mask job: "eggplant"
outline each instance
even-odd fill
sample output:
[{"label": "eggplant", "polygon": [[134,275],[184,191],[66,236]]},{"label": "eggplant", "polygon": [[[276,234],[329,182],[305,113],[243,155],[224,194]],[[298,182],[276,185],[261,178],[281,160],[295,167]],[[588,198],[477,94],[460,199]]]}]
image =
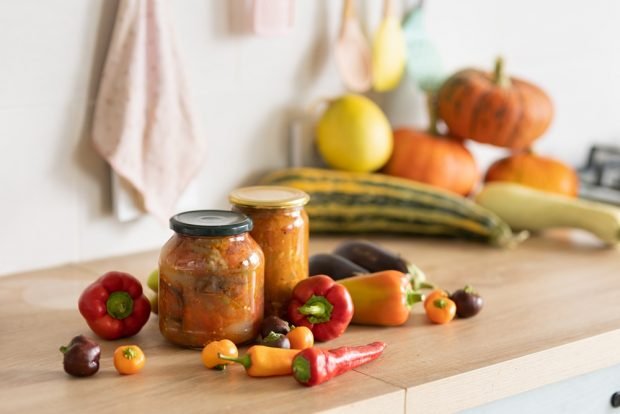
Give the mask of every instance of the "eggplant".
[{"label": "eggplant", "polygon": [[334,254],[342,257],[368,270],[369,273],[373,273],[388,270],[396,270],[410,275],[412,288],[416,291],[423,289],[431,289],[436,288],[434,284],[427,281],[426,276],[422,270],[399,255],[393,252],[389,251],[374,243],[364,240],[347,240],[339,245],[333,252]]},{"label": "eggplant", "polygon": [[320,253],[310,257],[309,262],[309,275],[312,276],[321,274],[329,276],[335,280],[339,280],[359,274],[371,273],[368,270],[351,261],[346,258],[334,254]]},{"label": "eggplant", "polygon": [[387,270],[396,270],[405,273],[409,273],[409,269],[410,263],[398,255],[374,243],[363,240],[349,240],[340,244],[333,252],[335,254],[345,258],[368,270],[372,273]]}]

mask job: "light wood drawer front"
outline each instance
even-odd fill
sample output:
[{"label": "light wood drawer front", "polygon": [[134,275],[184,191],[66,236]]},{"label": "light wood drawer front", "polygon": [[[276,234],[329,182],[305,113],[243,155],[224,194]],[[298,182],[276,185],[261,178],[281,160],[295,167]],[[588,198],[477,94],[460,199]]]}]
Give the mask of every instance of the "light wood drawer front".
[{"label": "light wood drawer front", "polygon": [[620,364],[611,367],[586,374],[564,381],[552,384],[530,391],[464,411],[463,414],[496,414],[555,413],[596,414],[615,413],[620,414],[620,408],[613,408],[611,404],[611,395],[620,390]]}]

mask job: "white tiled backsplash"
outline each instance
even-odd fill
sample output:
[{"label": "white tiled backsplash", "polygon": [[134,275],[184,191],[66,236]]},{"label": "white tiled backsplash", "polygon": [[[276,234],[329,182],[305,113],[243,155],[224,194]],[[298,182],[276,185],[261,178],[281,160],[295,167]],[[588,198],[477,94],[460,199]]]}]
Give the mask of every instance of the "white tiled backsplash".
[{"label": "white tiled backsplash", "polygon": [[[127,224],[118,224],[111,211],[109,170],[91,148],[88,132],[97,80],[113,24],[117,0],[0,0],[0,174],[2,230],[0,236],[0,274],[158,247],[170,236],[166,225],[147,216]],[[340,18],[341,2],[336,0],[296,0],[296,23],[291,33],[281,37],[258,37],[244,31],[243,25],[251,0],[186,0],[169,2],[197,111],[203,124],[209,153],[203,170],[179,204],[179,210],[194,208],[227,208],[226,195],[231,188],[253,182],[263,171],[286,165],[288,122],[294,111],[303,108],[318,97],[339,95],[342,91],[332,54]],[[596,0],[587,3],[526,0],[426,0],[428,28],[449,71],[465,66],[490,67],[496,54],[501,53],[507,60],[507,70],[541,84],[553,98],[556,110],[555,122],[536,148],[542,153],[553,155],[577,166],[585,161],[586,150],[592,142],[620,142],[620,5],[620,1]],[[359,7],[372,30],[382,13],[380,0],[362,0]],[[482,168],[504,151],[482,146],[473,146]]]}]

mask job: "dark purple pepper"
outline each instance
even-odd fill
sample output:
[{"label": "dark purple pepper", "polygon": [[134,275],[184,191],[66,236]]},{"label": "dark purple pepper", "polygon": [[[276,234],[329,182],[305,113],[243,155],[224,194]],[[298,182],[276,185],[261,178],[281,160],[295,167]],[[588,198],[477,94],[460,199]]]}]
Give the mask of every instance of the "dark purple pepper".
[{"label": "dark purple pepper", "polygon": [[64,354],[63,363],[64,369],[68,374],[79,377],[85,377],[93,375],[99,370],[100,348],[99,344],[88,338],[82,335],[78,335],[72,339],[69,345],[60,347],[60,351]]},{"label": "dark purple pepper", "polygon": [[285,334],[280,333],[270,332],[267,336],[262,338],[260,342],[261,345],[277,348],[290,349],[290,342],[288,338]]},{"label": "dark purple pepper", "polygon": [[276,316],[269,316],[264,318],[261,324],[260,329],[260,335],[264,338],[268,336],[272,332],[286,335],[290,330],[290,324],[286,321]]},{"label": "dark purple pepper", "polygon": [[483,306],[484,302],[482,298],[469,284],[462,289],[456,290],[450,295],[450,299],[456,304],[456,312],[458,317],[462,318],[466,318],[474,316],[479,313]]}]

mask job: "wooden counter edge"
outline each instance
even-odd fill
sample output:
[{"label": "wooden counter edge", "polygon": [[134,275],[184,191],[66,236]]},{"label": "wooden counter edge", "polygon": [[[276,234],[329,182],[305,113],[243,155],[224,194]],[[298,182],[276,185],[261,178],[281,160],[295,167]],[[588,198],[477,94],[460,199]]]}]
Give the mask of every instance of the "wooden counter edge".
[{"label": "wooden counter edge", "polygon": [[406,395],[406,413],[450,413],[474,407],[584,374],[615,365],[620,363],[620,354],[617,347],[620,342],[620,329],[608,332],[502,362],[418,386],[408,387]]}]

